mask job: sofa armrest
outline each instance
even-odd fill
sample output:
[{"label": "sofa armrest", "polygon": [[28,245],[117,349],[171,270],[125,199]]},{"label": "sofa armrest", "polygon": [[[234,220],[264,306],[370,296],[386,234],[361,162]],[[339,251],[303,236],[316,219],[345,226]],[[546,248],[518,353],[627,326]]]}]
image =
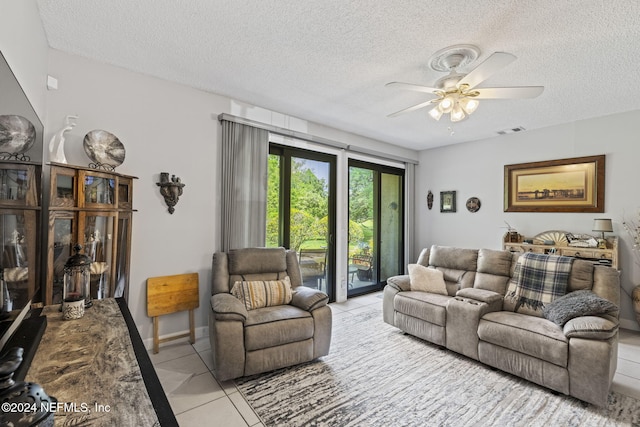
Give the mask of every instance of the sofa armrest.
[{"label": "sofa armrest", "polygon": [[211,308],[216,320],[233,320],[240,321],[244,323],[247,318],[248,314],[246,307],[239,299],[230,294],[224,293],[219,293],[211,296]]},{"label": "sofa armrest", "polygon": [[410,275],[398,275],[387,278],[387,285],[392,287],[399,291],[411,291]]},{"label": "sofa armrest", "polygon": [[502,307],[504,296],[499,293],[487,290],[474,288],[463,288],[456,293],[456,297],[460,297],[470,299],[481,302],[485,303],[489,306],[486,312],[491,312],[498,311],[502,310]]},{"label": "sofa armrest", "polygon": [[580,338],[600,340],[606,340],[614,336],[617,332],[619,328],[619,324],[616,318],[612,316],[581,316],[570,320],[563,326],[563,332],[567,338]]},{"label": "sofa armrest", "polygon": [[310,312],[319,308],[327,305],[329,299],[328,295],[321,291],[303,286],[298,286],[293,293],[291,304],[297,307]]}]

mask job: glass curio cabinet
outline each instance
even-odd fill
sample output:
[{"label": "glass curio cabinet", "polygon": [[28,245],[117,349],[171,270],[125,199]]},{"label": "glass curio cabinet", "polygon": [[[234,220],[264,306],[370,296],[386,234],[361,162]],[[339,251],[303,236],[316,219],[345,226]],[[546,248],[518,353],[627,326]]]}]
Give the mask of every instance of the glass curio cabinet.
[{"label": "glass curio cabinet", "polygon": [[72,253],[73,246],[78,242],[82,247],[82,252],[91,259],[91,298],[128,297],[131,234],[132,204],[132,184],[134,177],[112,172],[104,172],[89,168],[51,163],[48,254],[47,289],[45,297],[47,305],[61,302],[65,262]]},{"label": "glass curio cabinet", "polygon": [[39,281],[40,252],[38,235],[37,231],[40,219],[40,193],[41,165],[27,162],[18,162],[0,161],[0,318],[6,317],[16,308],[22,308],[35,295]]}]

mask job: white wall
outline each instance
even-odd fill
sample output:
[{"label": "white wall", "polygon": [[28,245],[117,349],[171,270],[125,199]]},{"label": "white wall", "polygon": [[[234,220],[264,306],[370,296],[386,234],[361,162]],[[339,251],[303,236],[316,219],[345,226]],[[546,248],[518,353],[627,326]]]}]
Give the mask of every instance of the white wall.
[{"label": "white wall", "polygon": [[[134,208],[138,210],[133,219],[131,284],[129,294],[129,307],[143,339],[151,337],[152,323],[146,315],[146,279],[150,277],[191,272],[200,273],[200,308],[196,315],[197,326],[204,327],[207,323],[212,254],[218,248],[219,232],[219,179],[218,156],[221,128],[216,117],[221,113],[229,113],[351,144],[413,158],[418,154],[409,150],[401,150],[390,145],[252,106],[221,96],[208,93],[50,49],[49,58],[49,74],[59,79],[59,90],[48,92],[45,142],[62,126],[66,115],[78,114],[77,126],[67,135],[65,151],[69,164],[86,165],[90,162],[82,149],[82,139],[87,132],[94,129],[104,129],[117,135],[126,147],[126,159],[116,171],[140,177],[134,183]],[[160,171],[178,175],[186,185],[174,214],[170,215],[156,185]],[[162,336],[187,329],[187,315],[182,313],[168,316],[160,321]]]},{"label": "white wall", "polygon": [[3,0],[0,9],[0,50],[9,64],[39,117],[45,123],[46,97],[47,55],[48,45],[35,0]]},{"label": "white wall", "polygon": [[[633,244],[622,226],[623,219],[636,219],[640,205],[640,195],[637,189],[640,181],[640,169],[637,165],[640,158],[640,145],[637,138],[640,133],[640,110],[537,130],[497,137],[485,140],[422,151],[419,156],[420,164],[417,169],[416,217],[418,226],[417,249],[435,244],[476,248],[482,247],[500,249],[506,221],[525,236],[533,236],[545,230],[559,230],[590,234],[594,218],[612,218],[614,226],[614,234],[620,237],[621,285],[626,292],[621,292],[621,314],[623,327],[638,329],[629,295],[634,286],[640,283],[640,267],[636,263],[631,249]],[[503,208],[504,165],[601,154],[606,154],[605,213],[504,213]],[[457,190],[457,213],[439,213],[439,192]],[[474,195],[482,201],[481,209],[475,213],[469,213],[465,207],[466,200]],[[433,210],[427,210],[426,197],[428,189],[435,195]]]}]

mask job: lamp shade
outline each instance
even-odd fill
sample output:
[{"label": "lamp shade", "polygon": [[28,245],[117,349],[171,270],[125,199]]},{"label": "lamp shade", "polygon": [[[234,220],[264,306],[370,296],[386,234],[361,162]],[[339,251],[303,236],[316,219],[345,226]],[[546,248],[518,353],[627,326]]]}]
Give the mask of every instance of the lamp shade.
[{"label": "lamp shade", "polygon": [[612,221],[611,219],[594,219],[593,228],[592,226],[592,231],[603,232],[613,232]]}]

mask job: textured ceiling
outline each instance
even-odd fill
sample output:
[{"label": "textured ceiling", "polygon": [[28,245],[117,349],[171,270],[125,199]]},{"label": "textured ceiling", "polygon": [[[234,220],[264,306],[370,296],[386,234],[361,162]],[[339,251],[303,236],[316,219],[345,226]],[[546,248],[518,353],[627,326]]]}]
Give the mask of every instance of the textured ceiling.
[{"label": "textured ceiling", "polygon": [[[496,136],[498,130],[521,126],[529,130],[599,116],[640,109],[640,93],[637,80],[640,51],[640,2],[633,0],[490,0],[252,0],[109,0],[37,0],[50,47],[226,96],[251,104],[416,150]],[[481,56],[463,72],[469,71],[495,51],[510,52],[519,59],[489,78],[479,87],[542,85],[546,89],[539,98],[520,100],[486,100],[470,118],[453,126],[445,117],[437,123],[427,116],[427,108],[390,119],[388,114],[429,99],[430,95],[384,87],[388,81],[401,81],[431,86],[443,74],[427,69],[428,57],[444,47],[463,43],[479,46]]]}]

